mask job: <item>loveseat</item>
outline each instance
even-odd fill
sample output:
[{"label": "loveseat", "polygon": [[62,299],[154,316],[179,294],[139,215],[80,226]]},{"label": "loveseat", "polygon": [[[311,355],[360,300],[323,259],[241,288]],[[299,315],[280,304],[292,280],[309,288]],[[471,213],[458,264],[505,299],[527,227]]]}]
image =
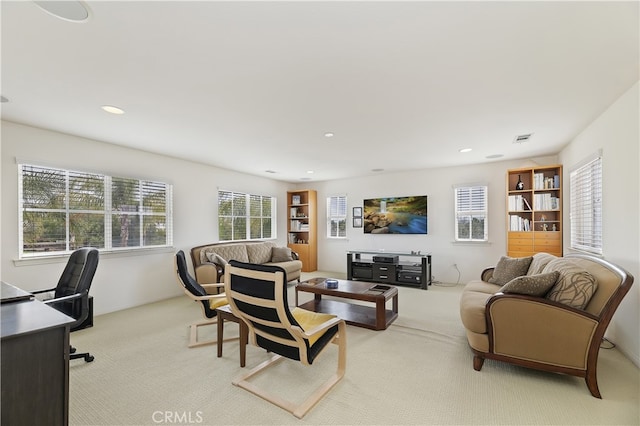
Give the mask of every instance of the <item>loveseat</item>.
[{"label": "loveseat", "polygon": [[633,283],[633,277],[621,268],[596,257],[578,254],[558,257],[545,253],[538,253],[528,258],[514,258],[502,257],[496,266],[483,270],[480,280],[473,280],[464,287],[460,302],[460,313],[469,344],[474,354],[473,368],[480,372],[485,359],[492,359],[541,370],[567,374],[585,378],[588,389],[594,397],[601,398],[596,373],[599,348],[608,325],[615,311]]},{"label": "loveseat", "polygon": [[228,261],[233,259],[238,261],[259,264],[278,265],[286,271],[288,281],[296,280],[300,281],[302,266],[297,254],[287,247],[278,247],[275,243],[267,241],[265,242],[242,242],[214,243],[198,246],[191,249],[191,258],[193,263],[196,280],[201,284],[220,283],[224,278],[224,268]]}]

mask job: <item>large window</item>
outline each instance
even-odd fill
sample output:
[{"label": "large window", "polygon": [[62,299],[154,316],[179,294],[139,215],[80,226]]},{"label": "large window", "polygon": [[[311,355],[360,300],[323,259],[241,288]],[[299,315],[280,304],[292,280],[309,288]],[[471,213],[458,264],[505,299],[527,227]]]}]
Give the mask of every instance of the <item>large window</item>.
[{"label": "large window", "polygon": [[140,248],[172,245],[172,186],[165,183],[118,177],[23,164],[19,165],[20,257],[67,253],[81,247],[89,246],[107,250],[127,248]]},{"label": "large window", "polygon": [[487,191],[488,187],[485,185],[461,185],[454,188],[455,210],[455,240],[460,242],[473,241],[484,242],[488,241],[488,212]]},{"label": "large window", "polygon": [[346,238],[347,208],[347,197],[343,195],[339,195],[337,196],[332,196],[327,198],[327,238]]},{"label": "large window", "polygon": [[218,218],[219,240],[224,241],[256,240],[276,238],[275,231],[275,219],[276,199],[270,196],[255,195],[223,190],[218,190]]},{"label": "large window", "polygon": [[595,254],[602,254],[602,157],[598,155],[570,172],[570,199],[571,248],[577,250],[584,251]]}]

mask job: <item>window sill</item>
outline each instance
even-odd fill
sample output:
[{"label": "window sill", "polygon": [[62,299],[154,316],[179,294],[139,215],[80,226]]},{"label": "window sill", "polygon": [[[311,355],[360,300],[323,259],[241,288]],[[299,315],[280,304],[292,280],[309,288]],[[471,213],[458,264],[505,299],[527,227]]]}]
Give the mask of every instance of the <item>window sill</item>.
[{"label": "window sill", "polygon": [[[162,253],[172,253],[175,251],[175,247],[171,246],[163,246],[161,247],[156,247],[133,249],[104,250],[100,250],[100,257],[105,258],[112,258],[138,256],[148,255]],[[60,254],[40,256],[25,257],[21,259],[14,259],[13,262],[15,267],[26,266],[61,263],[66,263],[70,253],[66,254]]]},{"label": "window sill", "polygon": [[492,245],[492,241],[452,241],[451,244],[454,245],[464,245],[471,246],[488,245]]}]

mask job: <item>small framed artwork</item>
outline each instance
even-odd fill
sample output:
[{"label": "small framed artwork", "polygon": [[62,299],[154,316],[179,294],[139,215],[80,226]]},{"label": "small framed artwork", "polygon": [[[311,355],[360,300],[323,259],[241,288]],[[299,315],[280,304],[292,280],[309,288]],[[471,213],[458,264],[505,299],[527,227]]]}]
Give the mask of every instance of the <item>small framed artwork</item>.
[{"label": "small framed artwork", "polygon": [[300,204],[301,200],[301,199],[300,195],[292,195],[292,204],[296,205]]},{"label": "small framed artwork", "polygon": [[360,217],[354,217],[353,220],[353,227],[356,228],[361,228],[362,226],[362,218]]},{"label": "small framed artwork", "polygon": [[352,214],[353,218],[361,218],[362,216],[362,207],[353,207],[353,211]]}]

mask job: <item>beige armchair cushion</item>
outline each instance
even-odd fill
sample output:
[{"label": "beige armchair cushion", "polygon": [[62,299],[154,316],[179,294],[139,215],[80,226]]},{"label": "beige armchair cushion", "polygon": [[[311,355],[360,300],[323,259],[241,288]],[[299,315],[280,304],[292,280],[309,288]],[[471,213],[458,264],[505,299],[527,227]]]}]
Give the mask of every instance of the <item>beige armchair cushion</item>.
[{"label": "beige armchair cushion", "polygon": [[259,264],[263,264],[271,261],[272,251],[274,244],[270,242],[264,242],[260,243],[254,243],[246,245],[246,250],[248,258],[249,263]]}]

